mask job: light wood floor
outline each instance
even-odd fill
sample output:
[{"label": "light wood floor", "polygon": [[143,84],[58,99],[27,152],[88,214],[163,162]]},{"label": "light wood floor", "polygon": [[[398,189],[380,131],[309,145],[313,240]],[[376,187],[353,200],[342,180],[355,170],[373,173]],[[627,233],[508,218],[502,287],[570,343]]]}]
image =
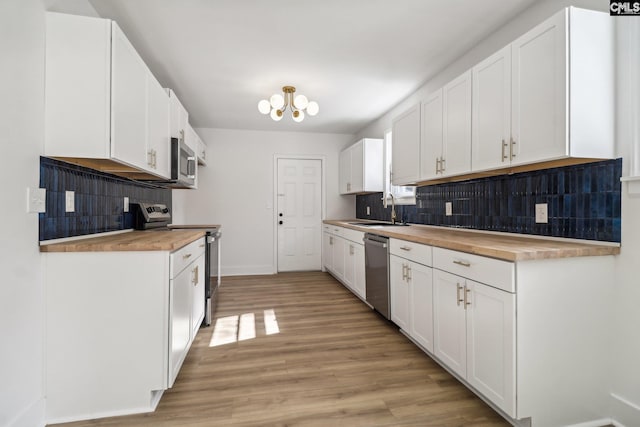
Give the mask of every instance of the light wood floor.
[{"label": "light wood floor", "polygon": [[[155,413],[64,424],[58,426],[364,426],[507,426],[506,421],[416,347],[391,324],[372,311],[330,276],[324,273],[310,273],[224,278],[216,318],[224,318],[232,324],[238,315],[242,317],[240,332],[244,340],[236,341],[235,327],[225,338],[234,342],[211,347],[214,326],[200,330],[173,388],[166,391]],[[265,310],[274,310],[279,332],[269,335],[265,333]],[[255,325],[255,338],[250,338],[251,325]]]}]

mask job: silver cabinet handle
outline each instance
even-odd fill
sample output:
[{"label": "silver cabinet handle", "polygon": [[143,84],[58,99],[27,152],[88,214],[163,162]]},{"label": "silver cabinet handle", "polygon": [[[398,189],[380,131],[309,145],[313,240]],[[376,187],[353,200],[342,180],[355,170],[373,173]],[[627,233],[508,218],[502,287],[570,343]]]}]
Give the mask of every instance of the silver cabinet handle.
[{"label": "silver cabinet handle", "polygon": [[185,260],[191,257],[193,255],[191,253],[183,255],[183,260]]},{"label": "silver cabinet handle", "polygon": [[501,158],[501,162],[503,162],[507,159],[510,158],[505,154],[505,150],[508,145],[505,141],[506,140],[502,139],[501,147],[502,153]]},{"label": "silver cabinet handle", "polygon": [[514,152],[514,147],[516,143],[512,136],[510,139],[510,158],[512,159],[517,156],[516,155]]},{"label": "silver cabinet handle", "polygon": [[403,281],[405,281],[407,277],[407,265],[403,263],[402,266],[402,277]]},{"label": "silver cabinet handle", "polygon": [[412,278],[411,275],[411,266],[409,265],[407,265],[407,274],[406,278],[407,282],[410,282]]},{"label": "silver cabinet handle", "polygon": [[460,295],[460,291],[464,288],[458,283],[456,283],[456,292],[457,306],[460,306],[460,303],[464,301],[463,300]]},{"label": "silver cabinet handle", "polygon": [[471,303],[468,299],[468,294],[470,291],[466,285],[464,287],[464,306],[466,311],[468,305],[471,305]]},{"label": "silver cabinet handle", "polygon": [[349,250],[349,255],[354,255],[354,246],[352,245],[350,245]]},{"label": "silver cabinet handle", "polygon": [[446,160],[445,158],[441,157],[440,164],[441,162],[441,168],[440,172],[443,173],[445,172],[445,168]]},{"label": "silver cabinet handle", "polygon": [[407,251],[411,251],[412,249],[412,248],[407,246],[403,246],[399,248],[402,250]]},{"label": "silver cabinet handle", "polygon": [[459,265],[466,267],[470,267],[471,265],[472,264],[466,261],[458,260],[454,260],[453,263]]}]

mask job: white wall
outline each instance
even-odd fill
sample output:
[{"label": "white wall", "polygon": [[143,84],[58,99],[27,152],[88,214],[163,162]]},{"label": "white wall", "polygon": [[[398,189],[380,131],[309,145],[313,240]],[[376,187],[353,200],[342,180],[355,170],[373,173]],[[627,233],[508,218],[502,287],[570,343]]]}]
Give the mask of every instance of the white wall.
[{"label": "white wall", "polygon": [[26,214],[26,190],[27,186],[38,187],[39,177],[39,155],[43,149],[44,103],[44,46],[45,34],[43,6],[39,0],[2,0],[0,4],[0,77],[0,172],[1,192],[3,201],[1,214],[2,238],[0,245],[0,270],[2,274],[0,289],[0,385],[0,426],[44,426],[43,359],[43,294],[38,243],[38,214]]},{"label": "white wall", "polygon": [[208,146],[208,166],[199,169],[198,190],[173,190],[173,223],[213,223],[222,225],[221,271],[223,275],[251,274],[270,274],[275,272],[274,257],[274,237],[275,223],[273,202],[274,190],[274,155],[316,155],[326,157],[326,218],[346,218],[355,216],[355,196],[338,196],[338,156],[341,149],[355,141],[352,135],[213,129],[196,129],[197,133]]},{"label": "white wall", "polygon": [[[611,393],[612,415],[615,420],[627,426],[640,425],[640,366],[638,362],[640,355],[640,339],[638,339],[638,325],[640,325],[640,311],[637,304],[640,299],[640,283],[638,279],[638,260],[640,253],[640,194],[629,194],[627,184],[622,184],[622,249],[617,261],[612,326],[612,345],[610,350],[612,371]],[[626,20],[618,22],[618,53],[617,129],[616,136],[618,148],[618,154],[623,156],[624,176],[636,176],[640,174],[640,19]],[[638,182],[631,184],[638,187]]]}]

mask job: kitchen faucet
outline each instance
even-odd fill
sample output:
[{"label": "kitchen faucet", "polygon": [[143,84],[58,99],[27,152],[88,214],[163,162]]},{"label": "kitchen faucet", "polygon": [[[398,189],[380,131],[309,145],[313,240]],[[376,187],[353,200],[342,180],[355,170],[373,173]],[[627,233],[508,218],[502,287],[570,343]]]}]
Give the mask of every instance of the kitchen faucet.
[{"label": "kitchen faucet", "polygon": [[388,193],[391,198],[392,207],[391,212],[391,220],[392,224],[395,224],[397,220],[397,217],[395,209],[395,199],[392,193]]}]

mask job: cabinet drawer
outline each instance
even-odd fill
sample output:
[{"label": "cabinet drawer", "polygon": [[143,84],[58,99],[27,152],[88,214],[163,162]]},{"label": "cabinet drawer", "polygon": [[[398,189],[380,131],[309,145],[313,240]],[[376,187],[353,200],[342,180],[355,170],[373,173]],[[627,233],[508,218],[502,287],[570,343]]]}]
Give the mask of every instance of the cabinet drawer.
[{"label": "cabinet drawer", "polygon": [[433,250],[433,267],[445,271],[510,292],[515,292],[515,264],[507,261],[498,260],[481,256],[436,247]]},{"label": "cabinet drawer", "polygon": [[341,236],[350,241],[363,245],[364,232],[345,228],[341,228]]},{"label": "cabinet drawer", "polygon": [[175,251],[170,254],[170,277],[173,278],[177,276],[181,271],[194,261],[202,254],[205,252],[205,238],[201,238]]},{"label": "cabinet drawer", "polygon": [[389,241],[390,249],[390,253],[409,260],[428,266],[432,266],[432,247],[427,245],[401,240],[391,238]]},{"label": "cabinet drawer", "polygon": [[344,228],[338,226],[327,224],[325,224],[323,230],[324,228],[324,231],[338,236],[342,236]]}]

